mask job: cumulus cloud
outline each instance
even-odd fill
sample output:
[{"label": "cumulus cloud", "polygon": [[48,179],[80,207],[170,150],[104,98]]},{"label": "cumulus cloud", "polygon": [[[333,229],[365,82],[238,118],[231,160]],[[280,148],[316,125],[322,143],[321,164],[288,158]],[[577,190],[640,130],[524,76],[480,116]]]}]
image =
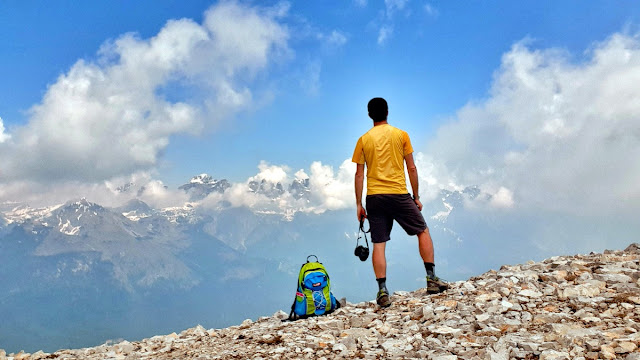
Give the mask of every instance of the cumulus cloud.
[{"label": "cumulus cloud", "polygon": [[[247,7],[232,1],[224,1],[207,10],[202,25],[188,19],[170,20],[153,38],[143,39],[134,34],[126,34],[100,48],[96,61],[80,60],[49,86],[41,102],[31,109],[28,124],[14,129],[10,135],[0,132],[0,170],[4,180],[17,179],[99,182],[110,178],[153,169],[172,135],[182,133],[196,133],[202,130],[209,119],[217,120],[250,106],[255,97],[250,85],[254,76],[267,68],[272,61],[288,54],[288,29],[277,21],[289,10],[285,5],[268,8]],[[188,88],[189,98],[183,98],[170,90],[177,87]]]},{"label": "cumulus cloud", "polygon": [[303,169],[299,169],[294,175],[296,180],[301,181],[305,181],[303,180],[309,179],[309,176],[305,173]]},{"label": "cumulus cloud", "polygon": [[[441,190],[458,191],[463,190],[465,186],[457,181],[455,175],[440,161],[438,161],[430,155],[417,151],[414,154],[414,160],[418,170],[420,194],[422,202],[426,202],[434,200],[440,196]],[[408,182],[408,174],[405,175]]]},{"label": "cumulus cloud", "polygon": [[280,183],[287,182],[288,178],[289,168],[288,166],[271,165],[264,160],[258,165],[259,173],[254,176],[249,178],[249,181],[260,181],[264,180],[271,183]]},{"label": "cumulus cloud", "polygon": [[313,96],[318,94],[320,90],[321,86],[321,81],[320,77],[322,70],[322,65],[320,61],[310,61],[307,65],[304,71],[299,80],[301,88],[308,94]]},{"label": "cumulus cloud", "polygon": [[408,0],[386,0],[384,1],[385,5],[387,14],[390,16],[394,13],[399,10],[403,10],[408,2]]},{"label": "cumulus cloud", "polygon": [[310,169],[310,175],[309,175],[312,198],[317,210],[334,210],[341,209],[353,206],[355,199],[353,184],[355,172],[355,166],[349,158],[340,165],[336,173],[332,166],[324,165],[320,162],[312,162]]},{"label": "cumulus cloud", "polygon": [[318,39],[325,42],[326,45],[333,48],[340,47],[344,46],[348,40],[347,36],[342,32],[337,30],[333,30],[329,35],[321,33],[317,35]]},{"label": "cumulus cloud", "polygon": [[385,44],[392,36],[394,32],[394,20],[396,13],[403,11],[407,17],[410,15],[410,11],[407,6],[409,0],[385,0],[385,9],[380,13],[379,18],[374,22],[382,24],[381,25],[378,30],[377,43],[381,46]]},{"label": "cumulus cloud", "polygon": [[4,124],[2,119],[0,116],[0,143],[2,143],[9,139],[10,136],[7,134],[5,132]]},{"label": "cumulus cloud", "polygon": [[492,205],[504,207],[538,209],[583,214],[609,213],[624,209],[637,209],[640,205],[640,189],[637,184],[640,173],[640,101],[640,39],[638,35],[615,34],[604,41],[593,45],[580,62],[573,62],[569,53],[559,49],[532,49],[527,41],[515,44],[503,57],[501,66],[496,73],[488,98],[482,102],[468,104],[447,124],[440,128],[426,152],[432,156],[433,167],[441,169],[439,183],[450,181],[463,185],[478,185],[493,196]]},{"label": "cumulus cloud", "polygon": [[[258,166],[259,172],[254,176],[248,178],[246,182],[233,184],[223,194],[213,193],[201,202],[202,207],[206,209],[216,209],[225,204],[229,204],[234,207],[247,207],[259,212],[269,212],[289,215],[297,212],[316,213],[323,213],[330,210],[338,210],[353,207],[354,200],[353,185],[355,170],[355,166],[348,158],[336,169],[319,161],[313,162],[307,170],[300,169],[293,173],[289,167],[284,165],[273,165],[263,161]],[[297,182],[309,191],[303,195],[292,188],[293,182]]]},{"label": "cumulus cloud", "polygon": [[511,208],[514,204],[513,195],[512,191],[504,187],[500,187],[493,195],[490,200],[490,204],[494,207],[499,208]]},{"label": "cumulus cloud", "polygon": [[379,29],[377,41],[378,44],[381,45],[385,44],[390,37],[393,33],[393,27],[390,25],[385,25]]},{"label": "cumulus cloud", "polygon": [[156,209],[169,207],[184,206],[189,200],[189,196],[183,190],[168,187],[160,181],[154,179],[151,173],[140,172],[130,176],[115,178],[109,181],[97,183],[89,183],[78,181],[68,181],[58,183],[54,186],[41,182],[26,180],[9,182],[0,186],[0,204],[24,204],[37,208],[63,204],[70,200],[85,198],[89,201],[108,207],[118,207],[133,199],[140,199]]},{"label": "cumulus cloud", "polygon": [[333,45],[336,46],[342,46],[346,44],[348,40],[347,36],[341,32],[334,29],[328,38],[328,42]]},{"label": "cumulus cloud", "polygon": [[160,181],[149,178],[147,181],[141,181],[137,183],[136,192],[131,192],[124,194],[116,194],[116,198],[120,198],[120,203],[124,203],[122,199],[130,200],[136,198],[148,204],[152,207],[158,209],[172,207],[183,207],[189,200],[188,194],[182,190],[173,188],[170,188]]},{"label": "cumulus cloud", "polygon": [[428,3],[424,5],[424,9],[425,11],[429,16],[436,17],[439,15],[439,11],[434,7],[430,4]]},{"label": "cumulus cloud", "polygon": [[[305,66],[296,75],[301,88],[306,93],[311,96],[317,96],[321,89],[322,60],[316,58],[307,61]],[[319,41],[323,54],[329,54],[334,52],[345,45],[348,40],[347,36],[343,33],[337,30],[334,30],[329,33],[309,31],[316,34],[312,35]]]}]

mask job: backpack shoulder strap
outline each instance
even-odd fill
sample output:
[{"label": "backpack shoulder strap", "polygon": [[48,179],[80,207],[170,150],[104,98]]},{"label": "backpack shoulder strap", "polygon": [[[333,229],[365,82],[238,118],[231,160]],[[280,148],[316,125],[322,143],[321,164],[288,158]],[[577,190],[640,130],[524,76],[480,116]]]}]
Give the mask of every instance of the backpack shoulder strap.
[{"label": "backpack shoulder strap", "polygon": [[[301,292],[302,276],[303,270],[306,264],[310,263],[309,258],[312,256],[316,257],[316,261],[317,260],[317,256],[313,255],[308,255],[306,263],[302,264],[300,269],[297,283],[296,288],[296,292]],[[294,300],[291,306],[291,310],[288,318],[281,321],[293,321],[297,320],[301,318],[299,315],[295,314],[294,307],[295,309],[296,300],[294,296]]]},{"label": "backpack shoulder strap", "polygon": [[290,313],[287,319],[283,319],[282,322],[289,321],[294,321],[298,319],[298,317],[294,310],[295,304],[295,300],[294,298],[294,303],[292,304]]}]

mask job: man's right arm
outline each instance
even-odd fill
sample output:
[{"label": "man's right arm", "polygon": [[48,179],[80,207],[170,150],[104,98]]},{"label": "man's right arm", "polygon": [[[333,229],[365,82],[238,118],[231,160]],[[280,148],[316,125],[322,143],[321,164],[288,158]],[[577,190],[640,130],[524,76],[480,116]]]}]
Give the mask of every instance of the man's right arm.
[{"label": "man's right arm", "polygon": [[357,164],[354,183],[355,185],[355,191],[357,210],[357,217],[359,222],[363,217],[366,217],[366,212],[362,205],[362,198],[364,178],[364,170],[365,166],[362,136],[358,140],[351,160]]},{"label": "man's right arm", "polygon": [[365,164],[357,164],[357,168],[356,170],[354,184],[355,182],[355,191],[357,210],[357,217],[359,222],[363,217],[366,217],[366,212],[362,205],[362,198],[364,179],[364,170]]}]

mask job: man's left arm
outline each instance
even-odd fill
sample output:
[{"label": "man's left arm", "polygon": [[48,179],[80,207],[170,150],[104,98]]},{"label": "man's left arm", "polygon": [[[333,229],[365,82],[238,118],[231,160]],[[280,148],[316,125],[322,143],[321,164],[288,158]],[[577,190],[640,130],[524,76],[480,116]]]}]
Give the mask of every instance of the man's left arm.
[{"label": "man's left arm", "polygon": [[413,156],[413,153],[409,153],[404,157],[406,164],[410,182],[414,199],[414,200],[420,211],[422,210],[423,206],[419,199],[420,199],[419,192],[419,185],[417,168],[416,167]]}]

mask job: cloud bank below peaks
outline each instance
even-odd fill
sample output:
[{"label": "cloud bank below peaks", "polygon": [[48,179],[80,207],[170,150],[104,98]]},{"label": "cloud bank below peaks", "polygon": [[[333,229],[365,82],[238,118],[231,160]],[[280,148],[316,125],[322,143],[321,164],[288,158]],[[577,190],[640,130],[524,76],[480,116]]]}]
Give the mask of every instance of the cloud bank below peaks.
[{"label": "cloud bank below peaks", "polygon": [[354,202],[353,185],[353,180],[355,173],[355,166],[348,158],[335,171],[332,166],[323,164],[319,161],[313,162],[310,166],[308,175],[305,170],[301,169],[292,174],[291,169],[285,165],[272,165],[262,161],[258,166],[259,172],[245,182],[232,184],[224,193],[212,193],[203,200],[200,205],[205,209],[214,209],[226,206],[239,207],[246,207],[258,212],[273,213],[292,215],[297,212],[312,213],[322,213],[329,210],[338,210],[352,207]]},{"label": "cloud bank below peaks", "polygon": [[465,105],[450,122],[440,128],[426,151],[434,163],[429,166],[438,170],[432,182],[479,185],[484,192],[496,195],[493,205],[594,215],[602,213],[627,212],[632,209],[640,209],[640,189],[637,185],[640,174],[640,97],[640,41],[639,35],[615,34],[604,41],[594,45],[579,62],[572,62],[569,54],[559,49],[534,50],[526,40],[516,44],[503,56],[501,66],[496,73],[489,96],[486,100]]},{"label": "cloud bank below peaks", "polygon": [[258,73],[266,71],[270,64],[287,56],[289,33],[286,27],[278,22],[287,12],[287,6],[271,8],[247,7],[232,1],[224,1],[206,10],[202,25],[189,19],[171,20],[153,38],[143,39],[134,34],[126,34],[103,45],[95,60],[80,60],[49,86],[40,103],[32,107],[27,124],[14,129],[7,135],[0,121],[0,171],[3,180],[26,179],[37,181],[69,180],[85,182],[94,182],[154,169],[172,134],[197,133],[213,122],[220,121],[239,111],[249,108],[254,100],[254,93],[250,87]]}]

